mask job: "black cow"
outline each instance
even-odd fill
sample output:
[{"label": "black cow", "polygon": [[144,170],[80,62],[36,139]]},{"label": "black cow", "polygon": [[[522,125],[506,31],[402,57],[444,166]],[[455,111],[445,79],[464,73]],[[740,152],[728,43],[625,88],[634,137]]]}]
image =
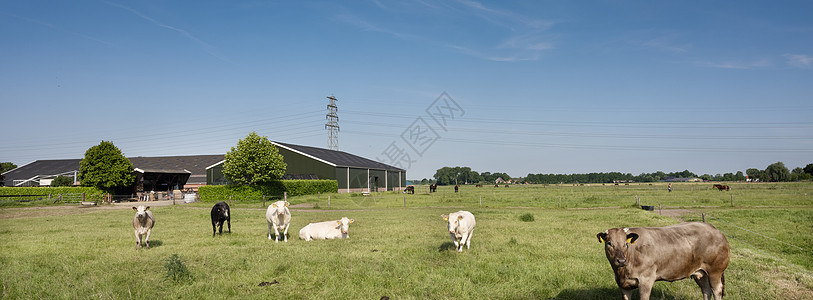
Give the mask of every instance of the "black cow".
[{"label": "black cow", "polygon": [[435,183],[434,183],[430,185],[429,188],[430,193],[436,192],[437,188],[437,184]]},{"label": "black cow", "polygon": [[219,202],[212,207],[211,214],[211,220],[213,228],[213,238],[217,230],[217,226],[219,226],[219,233],[222,234],[222,228],[225,222],[228,222],[228,227],[229,233],[231,233],[230,224],[230,210],[229,205],[225,202]]},{"label": "black cow", "polygon": [[455,193],[457,193],[459,189],[460,186],[459,185],[455,185],[454,190],[455,188]]},{"label": "black cow", "polygon": [[406,187],[403,193],[409,193],[414,194],[414,186],[410,185]]}]

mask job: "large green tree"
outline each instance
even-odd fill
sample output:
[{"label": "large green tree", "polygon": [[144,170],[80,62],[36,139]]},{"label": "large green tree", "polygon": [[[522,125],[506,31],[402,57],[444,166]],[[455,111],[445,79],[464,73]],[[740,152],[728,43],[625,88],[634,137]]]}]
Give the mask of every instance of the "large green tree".
[{"label": "large green tree", "polygon": [[226,153],[223,169],[223,173],[230,182],[234,184],[245,185],[260,185],[267,184],[279,179],[285,174],[287,166],[277,148],[270,142],[266,136],[259,136],[255,132],[251,132],[246,138],[239,140],[236,147],[232,147],[230,151]]},{"label": "large green tree", "polygon": [[809,164],[808,164],[803,168],[804,172],[809,174],[813,175],[813,163]]},{"label": "large green tree", "polygon": [[2,173],[17,168],[17,167],[18,166],[11,162],[4,162],[0,163],[0,173]]},{"label": "large green tree", "polygon": [[766,179],[771,182],[790,181],[790,172],[787,167],[785,167],[784,163],[780,162],[776,162],[768,166],[765,171]]},{"label": "large green tree", "polygon": [[80,163],[79,179],[82,186],[86,186],[95,187],[108,193],[115,193],[117,189],[123,189],[131,186],[135,178],[133,165],[113,143],[108,141],[102,141],[99,145],[91,147],[86,151],[85,156]]}]

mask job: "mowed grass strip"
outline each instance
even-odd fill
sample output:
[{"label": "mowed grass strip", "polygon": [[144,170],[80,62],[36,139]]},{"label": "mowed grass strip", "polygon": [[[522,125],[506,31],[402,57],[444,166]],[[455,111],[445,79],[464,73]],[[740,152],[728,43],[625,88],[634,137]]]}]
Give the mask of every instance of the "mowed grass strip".
[{"label": "mowed grass strip", "polygon": [[[529,208],[471,208],[477,219],[471,249],[455,252],[441,216],[458,208],[380,208],[356,211],[318,210],[294,210],[288,243],[268,241],[264,208],[232,208],[232,233],[212,238],[209,211],[205,206],[154,207],[156,222],[149,249],[135,250],[135,240],[131,225],[133,213],[130,209],[85,209],[82,214],[27,216],[0,220],[0,274],[3,298],[187,298],[378,299],[385,296],[395,299],[617,299],[620,293],[615,285],[610,267],[595,234],[611,227],[636,226],[663,226],[678,223],[675,219],[632,208],[583,210],[568,210]],[[729,299],[767,299],[809,296],[813,286],[808,275],[786,264],[794,259],[778,260],[731,240],[733,261],[726,274],[726,292]],[[350,239],[306,242],[298,239],[298,231],[308,223],[338,219],[343,216],[356,219],[350,227]],[[671,299],[698,299],[700,290],[691,279],[673,283],[657,282],[653,291],[653,296]],[[165,264],[175,253],[189,271],[191,279],[179,282],[167,279]],[[753,226],[771,225],[783,215],[765,214],[753,220]],[[715,212],[720,218],[737,219],[737,210]],[[534,221],[521,221],[520,215],[533,214]]]}]

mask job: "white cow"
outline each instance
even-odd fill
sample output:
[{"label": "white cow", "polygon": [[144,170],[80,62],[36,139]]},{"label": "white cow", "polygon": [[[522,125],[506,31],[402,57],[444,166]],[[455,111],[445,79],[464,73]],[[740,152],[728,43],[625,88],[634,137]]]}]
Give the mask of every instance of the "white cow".
[{"label": "white cow", "polygon": [[462,252],[464,243],[469,250],[470,245],[470,241],[476,224],[474,215],[467,211],[459,211],[448,215],[442,215],[442,218],[448,222],[447,227],[450,234],[451,238],[459,252]]},{"label": "white cow", "polygon": [[339,220],[315,223],[311,223],[302,228],[299,233],[300,239],[304,239],[306,242],[314,239],[326,239],[349,238],[349,224],[354,222],[354,219],[349,219],[344,217]]},{"label": "white cow", "polygon": [[136,248],[137,250],[141,248],[142,240],[142,235],[146,235],[143,241],[147,248],[149,248],[149,239],[151,234],[151,230],[155,222],[154,214],[149,210],[149,206],[141,205],[137,207],[132,207],[134,211],[136,211],[133,221],[134,233],[136,238],[137,246]]},{"label": "white cow", "polygon": [[279,242],[280,234],[281,231],[285,242],[287,242],[287,231],[290,225],[291,217],[290,211],[287,207],[289,203],[286,201],[277,201],[269,206],[266,213],[266,218],[268,222],[268,238],[270,241],[272,226],[275,234],[275,242]]}]

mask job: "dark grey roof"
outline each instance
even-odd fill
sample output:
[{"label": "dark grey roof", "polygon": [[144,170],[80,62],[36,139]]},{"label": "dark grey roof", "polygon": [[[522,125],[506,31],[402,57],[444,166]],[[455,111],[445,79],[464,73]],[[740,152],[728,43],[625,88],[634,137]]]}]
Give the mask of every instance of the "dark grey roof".
[{"label": "dark grey roof", "polygon": [[[186,170],[192,173],[187,184],[206,184],[206,167],[217,163],[224,160],[224,155],[195,155],[193,156],[140,157],[133,157],[129,158],[134,167],[143,170],[163,170],[162,172],[171,171],[175,173],[179,173]],[[46,176],[54,175],[79,170],[81,159],[65,159],[61,160],[38,160],[4,173],[6,186],[12,186],[14,180],[26,180],[39,175]]]},{"label": "dark grey roof", "polygon": [[406,170],[379,162],[341,151],[327,149],[314,147],[290,144],[278,142],[272,142],[274,144],[288,149],[329,163],[335,166],[363,168],[405,172]]}]

